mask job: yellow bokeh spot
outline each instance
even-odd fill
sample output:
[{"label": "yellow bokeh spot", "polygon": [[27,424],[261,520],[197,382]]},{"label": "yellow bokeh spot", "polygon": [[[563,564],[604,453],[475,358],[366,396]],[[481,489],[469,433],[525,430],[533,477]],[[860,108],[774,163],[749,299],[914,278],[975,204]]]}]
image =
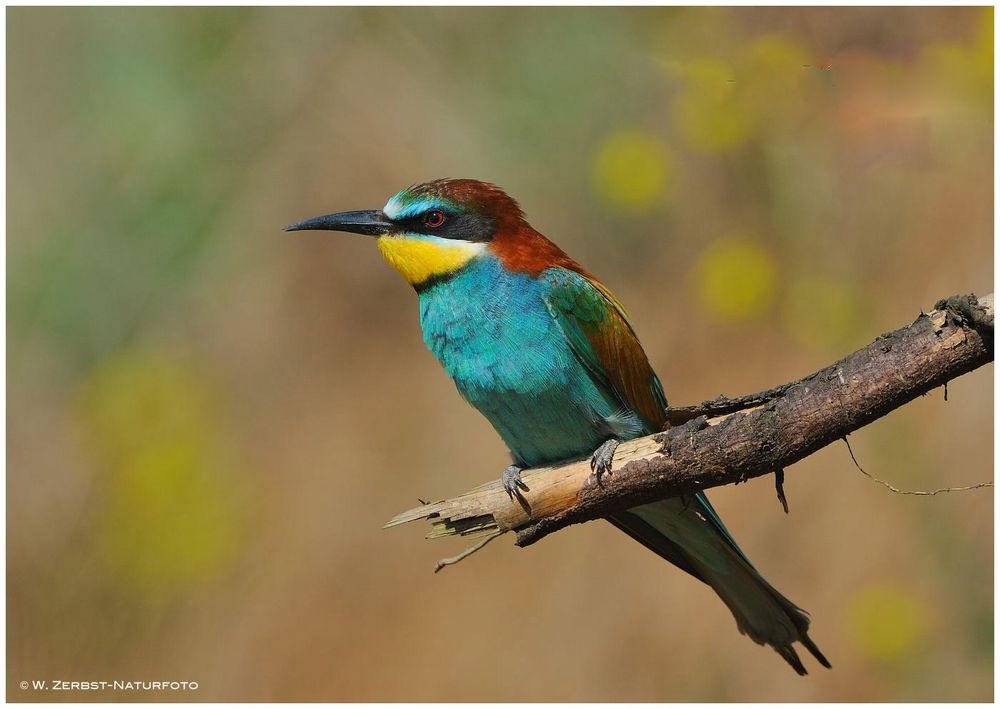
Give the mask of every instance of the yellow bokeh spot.
[{"label": "yellow bokeh spot", "polygon": [[180,440],[170,449],[148,451],[118,468],[106,487],[102,514],[97,531],[102,553],[114,574],[149,597],[162,598],[213,575],[235,553],[239,536],[239,499],[218,475],[217,462],[188,442]]},{"label": "yellow bokeh spot", "polygon": [[771,254],[761,245],[748,237],[740,236],[729,236],[717,240],[708,246],[700,258],[695,269],[695,276],[702,306],[713,317],[722,321],[738,321],[759,317],[766,313],[774,301],[777,285],[777,266]]},{"label": "yellow bokeh spot", "polygon": [[848,343],[857,330],[861,311],[859,299],[855,291],[845,283],[825,277],[802,277],[793,281],[789,286],[782,305],[782,321],[788,332],[799,342],[807,346],[818,348],[834,348]]},{"label": "yellow bokeh spot", "polygon": [[105,360],[91,372],[81,385],[78,399],[89,442],[97,448],[102,456],[114,461],[131,457],[144,450],[183,438],[198,438],[208,435],[214,415],[211,389],[192,369],[176,359],[157,352],[130,350]]},{"label": "yellow bokeh spot", "polygon": [[683,77],[685,90],[714,101],[723,101],[732,97],[736,87],[733,68],[728,62],[716,57],[703,57],[683,64]]},{"label": "yellow bokeh spot", "polygon": [[984,101],[992,102],[994,83],[994,10],[990,7],[983,8],[976,26],[974,37],[972,43],[932,42],[926,45],[922,52],[938,81],[950,88],[966,91]]},{"label": "yellow bokeh spot", "polygon": [[755,78],[763,77],[767,82],[785,86],[791,86],[798,82],[803,74],[802,70],[808,62],[808,56],[799,44],[787,37],[779,34],[770,34],[755,39],[750,46],[751,63],[755,70]]},{"label": "yellow bokeh spot", "polygon": [[597,195],[612,208],[637,214],[645,213],[669,198],[673,185],[673,165],[668,149],[654,136],[640,132],[618,132],[609,136],[600,147],[592,169],[592,186]]},{"label": "yellow bokeh spot", "polygon": [[875,660],[888,661],[905,660],[913,654],[926,631],[926,606],[905,588],[894,584],[879,584],[864,588],[850,599],[846,612],[847,631],[852,642],[860,652]]},{"label": "yellow bokeh spot", "polygon": [[719,152],[742,144],[748,138],[750,130],[745,110],[736,100],[737,85],[731,66],[722,60],[714,57],[706,57],[686,63],[682,68],[683,90],[675,102],[674,119],[682,138],[692,147],[708,152]]},{"label": "yellow bokeh spot", "polygon": [[673,105],[673,122],[685,145],[702,152],[717,153],[729,151],[789,120],[797,111],[792,107],[803,98],[798,86],[805,76],[804,65],[809,64],[807,52],[795,40],[780,34],[768,34],[755,38],[751,43],[726,48],[729,57],[703,56],[686,62],[661,60],[661,66],[673,77],[678,78],[680,89]]},{"label": "yellow bokeh spot", "polygon": [[224,444],[212,384],[183,360],[151,351],[131,350],[106,360],[82,382],[76,407],[82,432],[102,475],[97,480],[100,510],[95,526],[96,540],[110,573],[151,600],[164,599],[214,573],[235,553],[242,529],[244,495],[234,492],[232,482],[239,479]]},{"label": "yellow bokeh spot", "polygon": [[974,49],[977,60],[984,73],[988,71],[992,72],[994,48],[994,7],[985,7],[980,12],[980,16],[977,22]]},{"label": "yellow bokeh spot", "polygon": [[806,97],[801,86],[804,80],[811,78],[815,82],[817,68],[813,68],[808,55],[797,43],[782,35],[772,34],[758,38],[749,46],[747,63],[750,71],[745,79],[741,76],[740,81],[743,110],[750,116],[749,120],[761,130],[766,131],[771,127],[782,126],[802,115],[801,103]]}]

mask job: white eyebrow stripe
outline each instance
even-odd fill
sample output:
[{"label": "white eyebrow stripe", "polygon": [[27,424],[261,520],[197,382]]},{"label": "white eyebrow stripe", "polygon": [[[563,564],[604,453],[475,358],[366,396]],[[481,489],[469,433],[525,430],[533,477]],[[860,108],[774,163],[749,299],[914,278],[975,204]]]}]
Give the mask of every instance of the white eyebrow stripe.
[{"label": "white eyebrow stripe", "polygon": [[382,211],[390,219],[395,220],[415,216],[435,207],[444,207],[439,200],[429,196],[419,198],[407,204],[403,204],[402,198],[405,192],[401,192],[389,199]]}]

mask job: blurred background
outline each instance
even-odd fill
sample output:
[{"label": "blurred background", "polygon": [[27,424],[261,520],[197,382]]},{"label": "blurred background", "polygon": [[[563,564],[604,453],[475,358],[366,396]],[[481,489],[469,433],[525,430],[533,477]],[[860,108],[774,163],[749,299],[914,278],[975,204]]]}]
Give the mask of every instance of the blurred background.
[{"label": "blurred background", "polygon": [[[520,551],[505,537],[460,565],[432,575],[434,561],[466,547],[465,540],[424,541],[425,526],[380,529],[396,512],[494,479],[509,459],[487,422],[464,403],[421,341],[415,295],[364,237],[279,230],[294,220],[334,211],[378,207],[405,185],[445,176],[493,180],[519,199],[533,224],[601,277],[623,299],[673,404],[756,391],[809,373],[916,317],[942,296],[993,290],[993,8],[693,9],[299,9],[8,9],[7,472],[7,697],[18,701],[77,699],[540,701],[992,700],[993,694],[993,490],[926,497],[898,496],[862,477],[842,445],[831,446],[787,471],[790,515],[783,514],[768,477],[710,493],[734,535],[769,580],[813,615],[812,636],[835,665],[799,679],[774,652],[738,635],[732,616],[713,593],[601,522],[574,527]],[[906,490],[961,485],[992,479],[993,368],[988,366],[914,402],[850,438],[863,467]],[[24,692],[15,682],[57,680],[197,681],[196,693]]]}]

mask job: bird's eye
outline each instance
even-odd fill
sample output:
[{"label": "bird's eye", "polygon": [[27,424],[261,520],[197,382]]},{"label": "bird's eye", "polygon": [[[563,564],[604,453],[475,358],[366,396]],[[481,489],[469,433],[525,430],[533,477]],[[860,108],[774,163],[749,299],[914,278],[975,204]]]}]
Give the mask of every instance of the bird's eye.
[{"label": "bird's eye", "polygon": [[433,210],[426,213],[424,217],[424,223],[429,227],[435,228],[441,226],[445,221],[445,216],[441,211]]}]

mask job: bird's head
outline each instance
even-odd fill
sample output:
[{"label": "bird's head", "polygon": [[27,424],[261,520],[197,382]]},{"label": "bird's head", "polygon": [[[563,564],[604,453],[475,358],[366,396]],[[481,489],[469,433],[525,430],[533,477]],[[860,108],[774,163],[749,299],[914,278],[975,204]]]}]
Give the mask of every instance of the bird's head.
[{"label": "bird's head", "polygon": [[476,258],[486,256],[503,257],[503,243],[520,243],[533,236],[554,247],[527,225],[519,205],[498,187],[489,183],[468,179],[441,179],[410,187],[392,196],[381,210],[371,210],[344,212],[313,218],[285,227],[286,231],[311,230],[341,231],[375,236],[380,250],[386,260],[416,288],[445,277],[463,268]]}]

